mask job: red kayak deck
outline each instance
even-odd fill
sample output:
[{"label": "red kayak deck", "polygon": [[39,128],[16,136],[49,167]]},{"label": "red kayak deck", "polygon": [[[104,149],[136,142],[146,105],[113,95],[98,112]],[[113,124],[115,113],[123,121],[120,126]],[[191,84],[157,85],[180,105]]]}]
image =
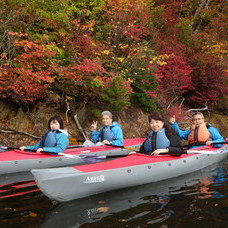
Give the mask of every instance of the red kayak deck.
[{"label": "red kayak deck", "polygon": [[[85,172],[92,172],[106,170],[121,168],[139,165],[142,165],[151,163],[164,162],[169,161],[176,160],[188,157],[194,156],[197,154],[184,154],[180,156],[162,155],[154,156],[142,154],[137,153],[139,154],[132,154],[125,157],[120,158],[100,163],[91,164],[79,166],[75,166],[71,167],[74,168],[80,171]],[[195,148],[191,150],[208,150],[212,151],[213,150],[217,150],[217,148],[213,148],[209,146],[204,146],[206,147]]]},{"label": "red kayak deck", "polygon": [[[44,154],[42,154],[34,152],[28,152],[17,150],[10,150],[12,151],[8,151],[2,152],[0,154],[0,161],[8,161],[19,160],[36,159],[45,158],[56,157],[60,155],[51,154],[42,153]],[[107,150],[115,150],[119,148],[117,147],[108,146],[104,145],[105,146],[86,147],[74,148],[70,148],[65,151],[66,154],[70,154],[74,155],[81,154],[85,154],[93,152],[99,152]],[[125,139],[124,142],[124,146],[128,147],[129,146],[140,144],[146,139],[141,138],[137,138],[135,139]]]}]

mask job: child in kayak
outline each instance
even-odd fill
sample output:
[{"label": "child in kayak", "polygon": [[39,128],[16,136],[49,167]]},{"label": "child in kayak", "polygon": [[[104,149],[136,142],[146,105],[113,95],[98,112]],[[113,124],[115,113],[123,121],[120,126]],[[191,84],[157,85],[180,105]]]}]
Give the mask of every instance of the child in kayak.
[{"label": "child in kayak", "polygon": [[164,118],[161,113],[155,112],[150,114],[148,118],[150,127],[151,129],[146,139],[140,148],[140,153],[144,153],[150,155],[158,155],[164,153],[169,153],[169,154],[177,156],[182,154],[183,152],[180,139],[179,138],[175,132],[169,125],[170,124],[166,123]]},{"label": "child in kayak", "polygon": [[122,146],[123,144],[123,135],[121,127],[117,122],[113,122],[112,119],[112,113],[108,111],[104,111],[103,113],[102,111],[102,122],[103,126],[101,127],[99,131],[97,131],[97,121],[93,121],[92,125],[91,126],[91,131],[92,129],[91,136],[92,142],[88,140],[87,139],[83,145],[84,146],[88,146],[101,145],[108,144],[118,146]]},{"label": "child in kayak", "polygon": [[[205,143],[205,145],[211,145],[212,143],[223,142],[224,142],[224,138],[222,137],[217,129],[210,124],[205,123],[204,116],[201,112],[197,112],[192,114],[192,124],[191,129],[187,130],[181,130],[176,122],[175,116],[171,117],[169,121],[170,122],[170,126],[174,129],[180,138],[183,139],[188,140],[190,148],[197,146],[198,148],[197,144],[201,143]],[[214,147],[219,147],[222,145],[220,144],[215,144]]]},{"label": "child in kayak", "polygon": [[54,115],[56,116],[51,117],[48,122],[48,128],[47,132],[43,135],[41,139],[36,145],[30,146],[21,146],[20,149],[22,151],[26,149],[36,150],[37,152],[48,151],[46,152],[57,153],[64,152],[64,151],[67,147],[69,145],[68,134],[63,128],[64,128],[63,123],[63,121],[61,117]]}]

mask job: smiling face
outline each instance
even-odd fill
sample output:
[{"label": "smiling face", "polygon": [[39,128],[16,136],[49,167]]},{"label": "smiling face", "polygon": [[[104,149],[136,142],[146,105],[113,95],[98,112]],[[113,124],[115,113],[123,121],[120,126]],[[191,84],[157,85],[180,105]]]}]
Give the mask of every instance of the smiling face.
[{"label": "smiling face", "polygon": [[108,115],[103,115],[102,117],[102,121],[103,125],[107,126],[111,125],[112,121],[112,117],[111,119]]},{"label": "smiling face", "polygon": [[53,130],[59,130],[60,128],[60,123],[56,120],[52,120],[50,123],[50,129]]},{"label": "smiling face", "polygon": [[198,126],[204,123],[204,121],[205,123],[204,118],[202,114],[196,114],[192,117],[193,125],[194,123],[197,127]]},{"label": "smiling face", "polygon": [[160,120],[157,120],[151,119],[150,123],[149,123],[152,131],[153,130],[155,132],[160,131],[164,126],[164,122]]}]

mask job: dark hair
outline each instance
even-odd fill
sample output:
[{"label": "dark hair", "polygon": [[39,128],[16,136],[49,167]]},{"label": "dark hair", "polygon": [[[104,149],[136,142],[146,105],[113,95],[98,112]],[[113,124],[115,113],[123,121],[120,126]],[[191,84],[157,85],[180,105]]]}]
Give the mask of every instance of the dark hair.
[{"label": "dark hair", "polygon": [[164,122],[164,127],[166,131],[168,136],[175,135],[176,133],[172,128],[166,121],[165,118],[162,113],[156,112],[152,112],[148,117],[148,119],[149,123],[150,123],[152,119],[157,120]]},{"label": "dark hair", "polygon": [[204,119],[204,116],[202,112],[196,112],[192,114],[192,116],[191,114],[192,120],[194,116],[197,115],[201,115]]},{"label": "dark hair", "polygon": [[50,129],[50,123],[53,121],[57,121],[60,125],[60,129],[63,129],[64,128],[63,121],[61,117],[57,115],[55,115],[49,119],[48,124],[48,129]]},{"label": "dark hair", "polygon": [[161,120],[159,121],[165,122],[164,116],[160,113],[158,112],[152,112],[148,117],[148,118],[149,124],[153,118],[155,120]]}]

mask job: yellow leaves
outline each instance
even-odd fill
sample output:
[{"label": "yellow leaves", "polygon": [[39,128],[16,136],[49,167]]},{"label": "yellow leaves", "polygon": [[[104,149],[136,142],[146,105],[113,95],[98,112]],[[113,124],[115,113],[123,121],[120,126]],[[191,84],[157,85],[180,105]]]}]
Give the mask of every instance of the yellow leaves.
[{"label": "yellow leaves", "polygon": [[8,72],[3,70],[1,70],[0,73],[0,77],[5,76],[7,76]]},{"label": "yellow leaves", "polygon": [[96,47],[97,46],[95,42],[91,41],[91,45],[92,47]]},{"label": "yellow leaves", "polygon": [[203,48],[207,53],[220,59],[222,59],[226,58],[227,54],[228,54],[228,50],[227,49],[228,43],[227,41],[223,42],[218,42],[214,41],[212,44],[208,44],[203,47]]},{"label": "yellow leaves", "polygon": [[102,51],[102,54],[106,54],[106,55],[110,54],[110,51],[109,50],[106,50]]},{"label": "yellow leaves", "polygon": [[129,78],[127,78],[127,81],[131,83],[135,82],[134,81],[133,79]]},{"label": "yellow leaves", "polygon": [[121,44],[120,43],[119,48],[124,49],[128,48],[130,46],[127,44]]},{"label": "yellow leaves", "polygon": [[151,59],[149,62],[150,64],[154,64],[154,63],[159,65],[160,66],[166,65],[167,64],[165,60],[169,58],[176,56],[173,54],[167,55],[169,54],[165,54],[163,55],[155,56],[152,58]]},{"label": "yellow leaves", "polygon": [[121,57],[117,57],[119,58],[115,58],[121,62],[125,61],[123,60],[125,59]]},{"label": "yellow leaves", "polygon": [[158,65],[162,66],[168,64],[164,61],[162,61],[158,60],[157,63]]}]

